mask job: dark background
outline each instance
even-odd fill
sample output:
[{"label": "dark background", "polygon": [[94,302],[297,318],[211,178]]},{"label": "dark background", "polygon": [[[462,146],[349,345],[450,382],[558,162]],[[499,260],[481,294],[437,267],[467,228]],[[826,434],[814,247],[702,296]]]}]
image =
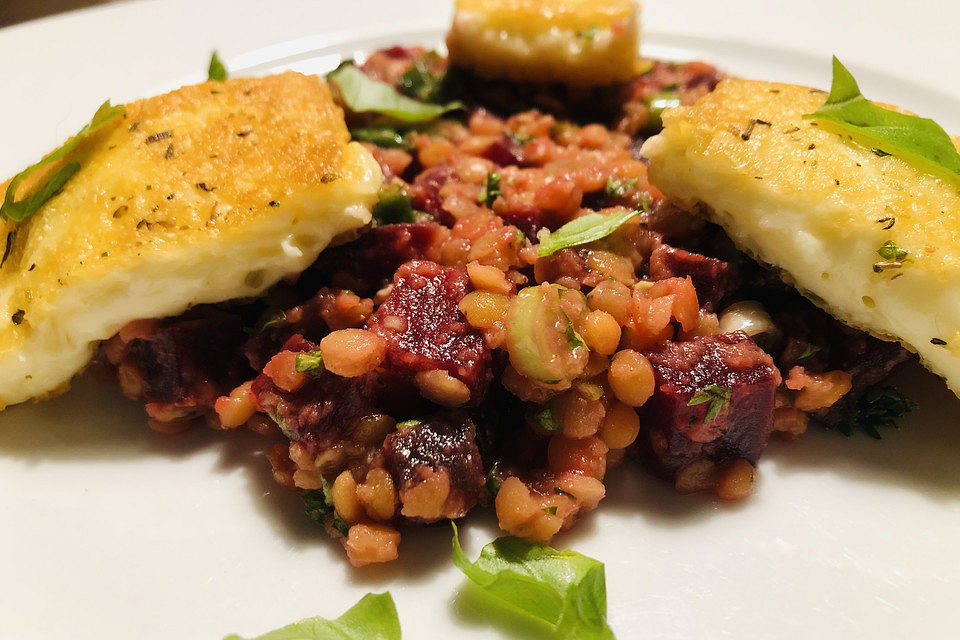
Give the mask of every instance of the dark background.
[{"label": "dark background", "polygon": [[0,0],[0,27],[6,26],[33,19],[79,8],[111,3],[117,0]]}]

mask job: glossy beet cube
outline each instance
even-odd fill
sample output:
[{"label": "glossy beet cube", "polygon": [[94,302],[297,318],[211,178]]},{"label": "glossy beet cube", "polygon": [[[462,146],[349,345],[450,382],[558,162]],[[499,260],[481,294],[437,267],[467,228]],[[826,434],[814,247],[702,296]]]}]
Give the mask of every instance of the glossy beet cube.
[{"label": "glossy beet cube", "polygon": [[[353,378],[337,376],[325,370],[309,377],[302,387],[292,392],[281,390],[268,375],[262,373],[254,380],[251,389],[258,407],[274,419],[287,437],[304,445],[313,454],[319,453],[332,445],[349,437],[360,418],[373,412],[377,385],[375,373]],[[283,345],[282,350],[300,353],[315,350],[319,346],[296,334]]]},{"label": "glossy beet cube", "polygon": [[404,264],[395,272],[392,291],[368,322],[368,328],[387,342],[385,368],[411,379],[420,372],[441,369],[463,382],[470,388],[472,401],[476,403],[481,400],[490,378],[490,352],[481,333],[469,325],[458,308],[459,303],[469,290],[469,279],[464,268],[443,266],[433,262],[415,260]]},{"label": "glossy beet cube", "polygon": [[660,280],[675,277],[691,277],[701,306],[710,311],[716,311],[721,300],[727,295],[730,284],[730,266],[727,262],[669,246],[664,244],[659,246],[650,257],[649,273],[652,280]]},{"label": "glossy beet cube", "polygon": [[[773,427],[774,392],[781,379],[769,355],[764,352],[743,332],[722,335],[702,336],[687,342],[663,342],[644,352],[655,372],[656,390],[644,407],[644,420],[649,438],[649,453],[655,466],[670,477],[686,464],[705,458],[720,462],[740,458],[755,464],[766,444]],[[692,404],[696,397],[710,400]]]}]

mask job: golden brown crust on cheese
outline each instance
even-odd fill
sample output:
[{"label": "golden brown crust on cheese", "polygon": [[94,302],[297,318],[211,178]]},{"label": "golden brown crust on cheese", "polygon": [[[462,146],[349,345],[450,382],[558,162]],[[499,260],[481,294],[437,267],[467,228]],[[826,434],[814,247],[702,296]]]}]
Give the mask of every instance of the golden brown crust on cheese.
[{"label": "golden brown crust on cheese", "polygon": [[[960,184],[926,172],[897,157],[878,153],[819,121],[802,119],[822,105],[827,93],[806,87],[729,78],[693,106],[674,109],[664,114],[664,131],[644,144],[652,182],[668,196],[688,206],[704,204],[709,214],[743,250],[786,273],[787,279],[812,300],[843,321],[886,339],[895,339],[920,355],[926,366],[946,377],[951,388],[960,393]],[[910,254],[901,264],[883,264],[877,249],[890,241]]]},{"label": "golden brown crust on cheese", "polygon": [[[189,305],[256,293],[287,272],[302,270],[334,235],[367,223],[380,181],[379,170],[369,153],[350,140],[341,109],[334,104],[326,85],[316,77],[289,72],[263,78],[240,78],[191,86],[126,105],[126,112],[83,141],[64,161],[77,161],[82,166],[62,190],[23,223],[2,223],[0,241],[8,237],[10,249],[0,271],[0,368],[15,352],[28,350],[39,341],[77,343],[110,336],[91,334],[90,318],[79,330],[62,317],[100,285],[108,302],[136,295],[151,277],[162,280],[161,264],[171,278],[159,291],[164,304],[129,304],[130,313],[161,315],[177,314]],[[129,320],[118,307],[102,323],[102,331],[115,331],[117,324]],[[21,197],[30,192],[55,166],[21,186]],[[248,249],[249,272],[230,260],[230,247],[239,258]],[[178,286],[193,271],[211,271],[204,280]],[[23,399],[0,388],[0,404]],[[41,384],[30,384],[30,396],[44,392]],[[180,288],[180,296],[162,294]]]}]

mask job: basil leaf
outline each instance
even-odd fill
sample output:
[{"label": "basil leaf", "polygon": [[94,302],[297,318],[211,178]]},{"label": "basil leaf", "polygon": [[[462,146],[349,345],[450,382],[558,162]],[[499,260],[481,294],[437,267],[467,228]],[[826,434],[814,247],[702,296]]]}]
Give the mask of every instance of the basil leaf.
[{"label": "basil leaf", "polygon": [[61,168],[33,194],[19,201],[15,201],[17,191],[21,183],[34,172],[61,159],[69,153],[87,136],[95,132],[104,125],[125,112],[124,105],[112,105],[108,99],[98,109],[90,122],[59,148],[40,161],[14,176],[7,188],[3,202],[0,206],[0,218],[20,222],[31,216],[71,178],[81,168],[78,162],[70,162]]},{"label": "basil leaf", "polygon": [[554,232],[549,234],[540,244],[537,256],[542,257],[550,255],[563,248],[589,243],[603,238],[611,234],[626,222],[639,214],[636,210],[606,215],[595,212],[584,215],[567,223]]},{"label": "basil leaf", "polygon": [[218,55],[218,51],[213,51],[211,57],[208,67],[208,80],[212,81],[223,82],[227,79],[228,75],[226,67]]},{"label": "basil leaf", "polygon": [[372,143],[380,147],[389,148],[399,148],[410,151],[413,147],[405,135],[396,129],[389,127],[361,127],[350,130],[351,138],[356,141]]},{"label": "basil leaf", "polygon": [[377,113],[404,123],[420,123],[432,120],[450,111],[462,109],[464,104],[457,102],[451,102],[445,105],[423,103],[400,94],[389,84],[370,78],[354,65],[346,64],[327,75],[328,81],[336,85],[345,104],[355,113]]},{"label": "basil leaf", "polygon": [[395,605],[389,591],[381,594],[368,593],[355,605],[338,618],[329,620],[319,617],[308,618],[252,638],[247,639],[235,634],[228,635],[224,640],[401,640],[401,631]]},{"label": "basil leaf", "polygon": [[512,537],[502,537],[485,546],[476,562],[471,563],[461,549],[456,525],[451,523],[454,531],[452,556],[454,564],[487,595],[516,610],[541,621],[553,629],[558,638],[582,640],[611,640],[615,637],[606,622],[606,595],[604,565],[598,561],[569,550],[561,552],[543,544]]},{"label": "basil leaf", "polygon": [[833,77],[831,91],[824,105],[812,114],[805,114],[802,118],[824,120],[852,135],[861,142],[886,154],[895,155],[925,171],[942,175],[960,180],[960,156],[947,133],[932,120],[885,109],[868,101],[861,93],[858,84],[850,72],[833,56]]}]

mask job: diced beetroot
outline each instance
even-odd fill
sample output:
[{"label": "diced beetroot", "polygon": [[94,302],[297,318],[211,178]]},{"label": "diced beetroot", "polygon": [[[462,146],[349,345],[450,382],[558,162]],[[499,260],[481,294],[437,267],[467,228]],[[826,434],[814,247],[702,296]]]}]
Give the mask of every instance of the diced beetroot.
[{"label": "diced beetroot", "polygon": [[228,392],[250,373],[239,350],[245,338],[239,317],[224,312],[212,307],[198,307],[181,316],[164,320],[148,337],[135,338],[126,345],[120,363],[125,375],[138,377],[139,398],[150,404],[166,405],[168,412],[186,414],[211,409],[216,398]]},{"label": "diced beetroot", "polygon": [[[373,412],[377,383],[376,374],[350,378],[342,377],[325,371],[316,376],[312,376],[298,391],[290,392],[279,389],[268,375],[261,374],[254,380],[251,389],[258,407],[274,419],[287,437],[306,446],[310,452],[315,454],[348,437],[359,419]],[[316,344],[296,334],[283,345],[282,350],[297,352],[306,352],[319,348]]]},{"label": "diced beetroot", "polygon": [[387,346],[385,367],[409,378],[423,371],[442,369],[463,382],[470,388],[473,403],[481,400],[490,378],[490,352],[481,333],[469,325],[458,308],[458,304],[468,291],[469,279],[464,268],[443,266],[433,262],[415,260],[402,265],[395,274],[392,291],[368,322],[368,328],[385,339]]},{"label": "diced beetroot", "polygon": [[341,274],[343,281],[338,283],[362,294],[372,294],[389,282],[397,268],[405,262],[415,259],[426,259],[434,248],[442,241],[445,228],[434,222],[421,222],[386,225],[374,228],[353,242],[325,251],[312,268],[321,274],[334,276],[335,281]]},{"label": "diced beetroot", "polygon": [[538,209],[531,205],[523,203],[518,203],[517,205],[506,210],[497,212],[506,224],[514,226],[518,228],[533,242],[537,242],[537,233],[546,226],[543,221],[543,213]]},{"label": "diced beetroot", "polygon": [[500,166],[524,166],[524,158],[523,145],[512,139],[507,137],[503,137],[490,143],[483,151],[480,155],[484,158],[491,161]]},{"label": "diced beetroot", "polygon": [[[702,336],[688,342],[662,342],[645,353],[655,371],[656,391],[644,407],[644,423],[647,427],[653,463],[664,474],[671,476],[684,466],[696,460],[706,458],[719,462],[741,458],[755,464],[766,444],[773,427],[774,392],[781,378],[769,355],[764,352],[743,331],[730,334]],[[729,402],[718,400],[719,415],[708,421],[704,421],[712,402],[688,405],[695,395],[710,389],[712,385],[729,391]]]},{"label": "diced beetroot", "polygon": [[728,262],[662,244],[650,256],[649,272],[651,280],[660,280],[675,277],[691,277],[701,306],[710,311],[716,310],[720,301],[725,297],[728,291],[730,266]]},{"label": "diced beetroot", "polygon": [[477,428],[470,418],[458,412],[444,412],[430,417],[417,424],[394,432],[387,436],[383,448],[385,464],[398,488],[402,490],[416,483],[418,468],[425,466],[435,471],[446,470],[449,476],[451,487],[467,493],[475,497],[480,493],[484,483],[483,465],[477,443]]},{"label": "diced beetroot", "polygon": [[451,226],[455,221],[449,213],[442,209],[442,199],[439,192],[441,187],[449,181],[454,179],[455,172],[448,164],[441,164],[426,170],[418,175],[408,189],[408,194],[411,198],[414,209],[428,213],[442,223]]}]

